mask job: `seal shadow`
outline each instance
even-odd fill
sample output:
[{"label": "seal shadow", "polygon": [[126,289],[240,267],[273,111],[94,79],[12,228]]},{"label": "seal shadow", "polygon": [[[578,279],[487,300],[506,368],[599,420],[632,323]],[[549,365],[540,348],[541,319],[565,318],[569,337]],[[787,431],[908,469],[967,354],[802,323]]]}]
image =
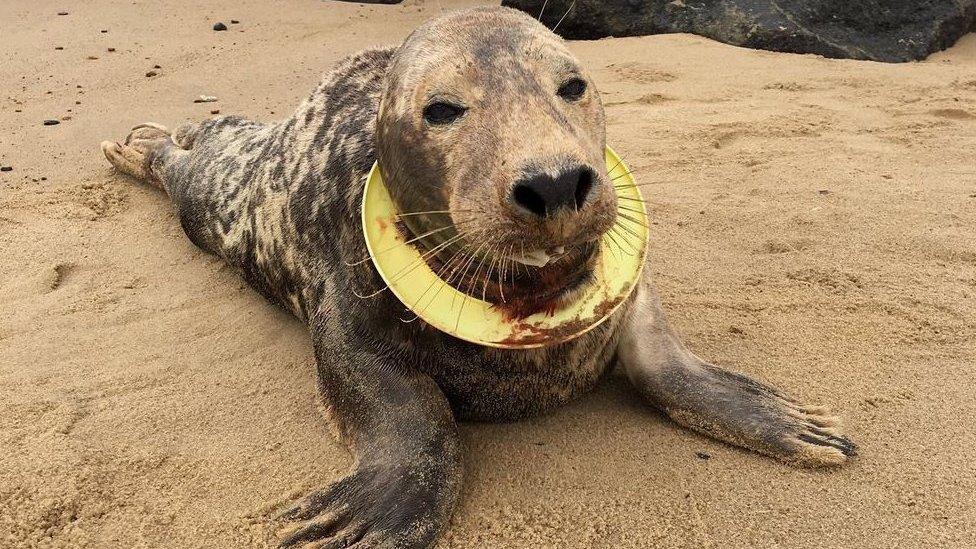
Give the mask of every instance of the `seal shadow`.
[{"label": "seal shadow", "polygon": [[614,370],[593,392],[545,415],[507,423],[484,423],[462,422],[460,427],[465,447],[465,493],[461,503],[462,509],[471,499],[491,498],[501,483],[512,483],[500,492],[518,491],[523,483],[544,477],[565,476],[565,481],[584,484],[600,481],[587,478],[588,474],[612,464],[608,473],[634,468],[640,469],[642,475],[653,475],[654,467],[674,460],[675,441],[688,446],[687,458],[694,459],[697,450],[720,446],[731,447],[681,428],[644,400],[620,371]]}]

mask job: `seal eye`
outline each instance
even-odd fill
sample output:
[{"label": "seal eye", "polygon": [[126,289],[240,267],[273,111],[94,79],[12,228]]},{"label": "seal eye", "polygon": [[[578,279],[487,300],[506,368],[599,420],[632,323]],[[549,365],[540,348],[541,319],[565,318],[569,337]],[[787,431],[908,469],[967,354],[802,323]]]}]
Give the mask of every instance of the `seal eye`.
[{"label": "seal eye", "polygon": [[423,116],[426,121],[433,125],[446,125],[458,119],[466,111],[463,107],[449,103],[443,102],[436,102],[429,105],[424,109]]},{"label": "seal eye", "polygon": [[572,78],[561,85],[557,92],[559,96],[568,101],[575,101],[580,99],[586,91],[587,85],[585,81],[579,78]]}]

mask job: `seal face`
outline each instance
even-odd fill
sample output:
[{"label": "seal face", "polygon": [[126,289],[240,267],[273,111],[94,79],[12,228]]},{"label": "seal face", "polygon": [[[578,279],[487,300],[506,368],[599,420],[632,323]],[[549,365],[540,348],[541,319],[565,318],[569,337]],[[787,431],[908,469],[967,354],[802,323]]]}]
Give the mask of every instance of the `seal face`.
[{"label": "seal face", "polygon": [[367,249],[360,214],[369,170],[379,160],[390,196],[388,230],[406,235],[425,268],[469,298],[480,285],[484,305],[519,320],[562,309],[598,284],[608,254],[607,235],[626,253],[630,226],[620,219],[647,220],[636,187],[619,186],[620,165],[606,170],[604,114],[593,82],[557,36],[525,14],[502,8],[482,8],[446,14],[420,28],[397,49],[366,50],[339,63],[289,118],[270,124],[230,116],[182,126],[174,132],[154,123],[137,125],[122,142],[102,142],[103,153],[117,170],[166,190],[189,239],[241,271],[251,286],[308,324],[315,352],[319,389],[336,433],[349,446],[355,460],[348,474],[292,503],[272,523],[281,546],[428,548],[446,527],[461,494],[463,446],[455,419],[510,420],[546,411],[592,389],[613,364],[619,364],[640,395],[680,425],[788,462],[815,466],[840,464],[854,454],[854,447],[825,408],[805,405],[764,383],[705,362],[685,347],[669,324],[645,268],[635,290],[606,319],[579,336],[540,348],[508,349],[476,345],[420,322],[403,323],[399,315],[410,306],[388,290]]},{"label": "seal face", "polygon": [[[591,283],[602,237],[616,222],[616,193],[604,167],[605,123],[603,108],[591,77],[557,37],[536,21],[506,10],[473,10],[428,23],[416,30],[394,54],[379,111],[377,141],[379,160],[389,192],[411,235],[431,235],[420,242],[431,254],[429,263],[456,287],[485,287],[485,300],[507,309],[511,317],[522,317],[559,307],[577,289]],[[501,285],[483,284],[486,273],[465,269],[471,258],[477,264],[495,259],[505,273]]]},{"label": "seal face", "polygon": [[504,310],[504,293],[500,306],[486,301],[487,286],[491,281],[492,264],[483,258],[476,266],[473,257],[465,268],[472,271],[471,281],[484,274],[483,284],[455,289],[447,279],[440,278],[426,262],[423,254],[411,245],[418,237],[409,238],[398,226],[399,218],[382,178],[379,164],[374,165],[367,177],[362,212],[363,230],[373,263],[392,293],[410,308],[414,320],[420,319],[453,336],[476,344],[513,349],[538,347],[557,344],[587,332],[608,318],[629,296],[641,275],[648,238],[647,219],[643,208],[628,207],[623,204],[641,205],[644,201],[629,169],[611,149],[607,147],[606,156],[607,171],[618,195],[621,211],[619,240],[610,233],[604,234],[592,273],[592,282],[559,308],[535,313],[525,318],[514,318]]}]

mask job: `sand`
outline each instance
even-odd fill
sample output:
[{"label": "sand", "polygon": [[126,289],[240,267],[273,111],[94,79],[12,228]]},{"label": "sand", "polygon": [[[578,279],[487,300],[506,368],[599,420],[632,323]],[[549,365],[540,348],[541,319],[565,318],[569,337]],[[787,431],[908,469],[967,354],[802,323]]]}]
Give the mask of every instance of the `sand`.
[{"label": "sand", "polygon": [[[922,63],[891,65],[745,50],[684,34],[575,43],[571,46],[594,74],[607,106],[609,142],[633,165],[652,202],[652,264],[665,302],[688,343],[707,359],[771,381],[804,399],[829,404],[844,416],[862,455],[838,471],[799,470],[682,430],[642,404],[621,379],[549,416],[515,424],[462,426],[467,455],[466,493],[441,547],[976,547],[976,39],[976,34]],[[97,148],[101,139],[123,137],[131,125],[151,119],[170,125],[209,116],[212,109],[270,120],[288,113],[337,59],[366,46],[399,42],[416,24],[450,7],[477,3],[411,0],[394,7],[303,1],[147,2],[4,0],[0,6],[0,165],[14,167],[0,177],[0,547],[261,547],[270,508],[339,476],[349,464],[348,452],[332,439],[317,407],[311,346],[304,326],[251,291],[235,273],[188,242],[164,196],[113,173]],[[193,104],[201,93],[220,97],[218,103]],[[229,25],[227,33],[210,30],[217,20]],[[55,127],[42,120],[68,118]]]}]

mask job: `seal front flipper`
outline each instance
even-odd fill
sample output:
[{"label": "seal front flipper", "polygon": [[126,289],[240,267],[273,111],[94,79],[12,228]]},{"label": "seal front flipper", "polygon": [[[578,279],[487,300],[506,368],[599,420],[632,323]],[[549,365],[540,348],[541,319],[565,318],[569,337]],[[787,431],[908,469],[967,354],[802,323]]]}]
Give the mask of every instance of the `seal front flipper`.
[{"label": "seal front flipper", "polygon": [[293,547],[314,541],[321,547],[392,547],[415,548],[429,547],[446,526],[457,502],[461,484],[461,445],[452,411],[445,397],[435,383],[378,343],[370,345],[354,325],[332,313],[324,313],[313,319],[312,330],[315,345],[320,387],[328,414],[341,440],[349,445],[354,457],[354,464],[348,475],[302,499],[280,515],[278,536],[281,547]]},{"label": "seal front flipper", "polygon": [[640,290],[625,326],[619,350],[620,360],[629,378],[643,396],[679,424],[723,441],[792,463],[808,466],[840,465],[855,454],[855,445],[841,433],[839,420],[822,407],[801,404],[772,387],[754,379],[704,362],[684,347],[669,325],[657,296],[646,281]]}]

